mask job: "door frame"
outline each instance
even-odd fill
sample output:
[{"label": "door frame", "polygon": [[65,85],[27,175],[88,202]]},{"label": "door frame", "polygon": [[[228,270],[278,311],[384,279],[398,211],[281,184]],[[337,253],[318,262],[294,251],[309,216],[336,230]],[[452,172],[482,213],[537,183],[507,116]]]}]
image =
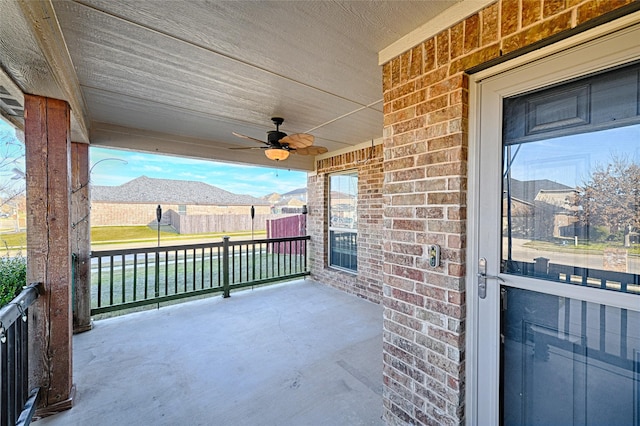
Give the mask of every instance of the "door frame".
[{"label": "door frame", "polygon": [[[466,282],[467,301],[466,378],[466,425],[499,424],[499,369],[500,365],[499,342],[500,323],[499,312],[499,285],[496,279],[487,279],[487,298],[479,301],[477,285],[478,258],[483,257],[488,259],[487,275],[499,275],[500,240],[495,238],[490,244],[486,243],[500,226],[501,218],[499,189],[501,185],[502,160],[486,147],[482,149],[481,138],[491,144],[498,144],[501,153],[502,111],[502,98],[578,77],[640,58],[640,12],[624,17],[539,50],[470,76],[469,121],[468,234]],[[580,288],[579,300],[608,304],[637,311],[637,300],[616,292],[590,288]],[[501,275],[503,279],[516,287],[545,292],[565,297],[576,298],[574,288],[529,278]],[[479,189],[487,185],[494,188],[493,196],[480,198]],[[481,174],[481,163],[492,165],[498,172],[491,174]],[[481,224],[480,211],[492,213],[493,227],[485,221]],[[491,123],[483,128],[481,123]]]}]

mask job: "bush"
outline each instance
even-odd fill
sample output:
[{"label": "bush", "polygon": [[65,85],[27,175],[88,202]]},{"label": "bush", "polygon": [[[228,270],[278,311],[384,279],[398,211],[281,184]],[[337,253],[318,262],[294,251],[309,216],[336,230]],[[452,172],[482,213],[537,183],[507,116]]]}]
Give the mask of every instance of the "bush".
[{"label": "bush", "polygon": [[20,255],[12,257],[6,256],[0,258],[0,307],[5,305],[10,302],[13,298],[19,294],[22,289],[26,284],[26,258]]}]

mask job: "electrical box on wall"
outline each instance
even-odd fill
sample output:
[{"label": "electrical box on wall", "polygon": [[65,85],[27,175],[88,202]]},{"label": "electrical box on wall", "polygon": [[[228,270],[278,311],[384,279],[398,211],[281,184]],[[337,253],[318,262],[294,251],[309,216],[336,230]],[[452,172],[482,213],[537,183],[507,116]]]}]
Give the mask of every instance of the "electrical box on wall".
[{"label": "electrical box on wall", "polygon": [[440,264],[440,246],[438,245],[433,244],[428,246],[428,248],[429,266],[433,268],[438,267]]}]

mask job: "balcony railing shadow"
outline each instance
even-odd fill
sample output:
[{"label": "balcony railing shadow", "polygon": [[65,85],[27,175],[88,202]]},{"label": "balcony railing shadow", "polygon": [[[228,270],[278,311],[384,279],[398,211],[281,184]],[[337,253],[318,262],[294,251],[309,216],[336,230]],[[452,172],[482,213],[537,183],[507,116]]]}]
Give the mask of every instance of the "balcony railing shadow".
[{"label": "balcony railing shadow", "polygon": [[92,331],[74,336],[74,380],[77,392],[74,408],[54,416],[38,420],[37,425],[102,425],[125,424],[171,425],[367,425],[382,424],[382,307],[310,280],[298,281],[234,293],[230,299],[215,297],[98,321]]}]

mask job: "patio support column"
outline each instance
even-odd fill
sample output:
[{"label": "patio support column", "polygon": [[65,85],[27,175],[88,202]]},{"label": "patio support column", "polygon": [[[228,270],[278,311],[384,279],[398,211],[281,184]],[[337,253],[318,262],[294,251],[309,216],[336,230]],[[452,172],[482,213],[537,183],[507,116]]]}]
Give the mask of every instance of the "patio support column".
[{"label": "patio support column", "polygon": [[79,333],[90,330],[92,326],[91,318],[90,271],[90,254],[91,250],[90,229],[90,200],[89,169],[89,144],[71,142],[71,177],[72,181],[71,204],[71,223],[72,233],[71,248],[73,255],[72,273],[74,280],[73,289],[73,333]]},{"label": "patio support column", "polygon": [[40,387],[39,408],[36,416],[45,416],[71,408],[74,391],[72,381],[71,249],[70,174],[70,107],[65,101],[25,94],[25,123],[27,218],[27,281],[44,283],[43,293],[30,310],[29,346],[30,358],[29,384],[31,388]]}]

